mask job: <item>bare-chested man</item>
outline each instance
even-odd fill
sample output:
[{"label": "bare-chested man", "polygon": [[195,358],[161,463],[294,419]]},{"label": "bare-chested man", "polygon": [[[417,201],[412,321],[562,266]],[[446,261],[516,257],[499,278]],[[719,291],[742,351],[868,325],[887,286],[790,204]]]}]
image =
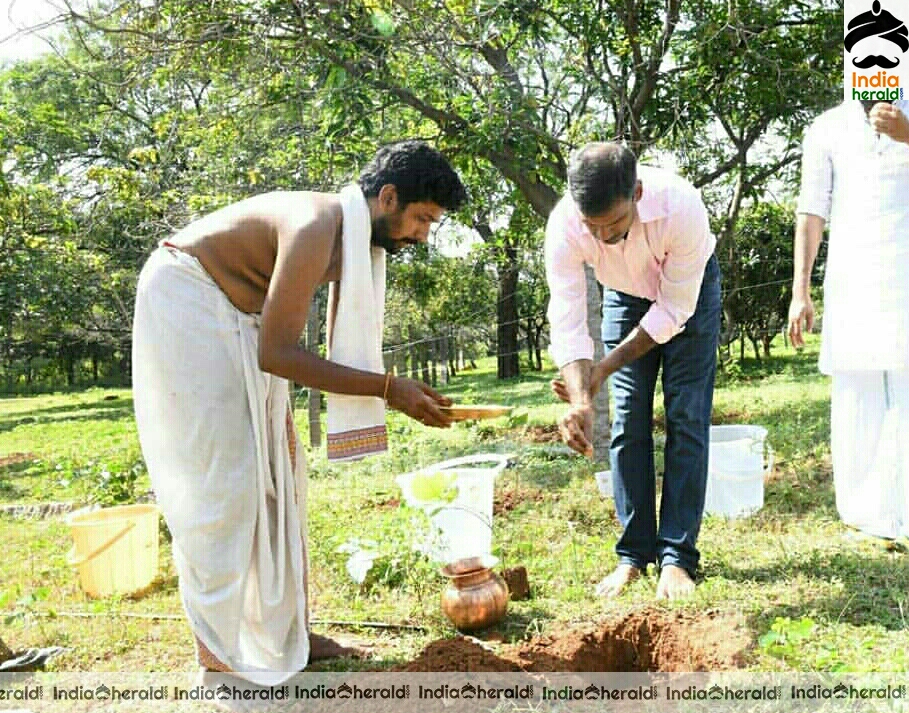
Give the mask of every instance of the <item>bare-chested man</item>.
[{"label": "bare-chested man", "polygon": [[[335,641],[308,632],[305,514],[305,464],[296,455],[296,434],[288,417],[288,380],[331,393],[384,398],[387,404],[428,426],[445,427],[451,423],[439,408],[450,401],[421,382],[335,364],[298,345],[317,287],[341,279],[343,216],[341,195],[310,192],[273,192],[244,200],[202,217],[162,243],[145,265],[139,278],[134,325],[133,388],[139,438],[157,498],[173,537],[173,549],[183,603],[196,638],[200,662],[211,669],[233,672],[257,684],[275,685],[301,669],[311,660],[347,653]],[[364,250],[376,245],[390,252],[427,240],[430,227],[447,210],[456,210],[467,197],[461,181],[443,156],[422,142],[407,141],[382,148],[358,178],[361,208],[371,234]]]}]

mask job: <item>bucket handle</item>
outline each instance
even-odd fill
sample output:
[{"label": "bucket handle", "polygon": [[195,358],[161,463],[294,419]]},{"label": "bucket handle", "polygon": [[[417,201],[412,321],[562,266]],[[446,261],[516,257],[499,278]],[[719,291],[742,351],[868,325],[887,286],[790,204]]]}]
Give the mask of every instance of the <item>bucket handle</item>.
[{"label": "bucket handle", "polygon": [[67,556],[68,563],[72,566],[80,566],[93,559],[105,551],[127,534],[131,529],[135,527],[136,522],[131,520],[116,534],[98,547],[92,552],[80,558],[77,555],[75,543]]},{"label": "bucket handle", "polygon": [[475,517],[484,526],[491,530],[492,528],[492,522],[488,520],[485,516],[469,508],[459,505],[445,504],[434,509],[427,514],[431,517],[444,510],[459,510]]},{"label": "bucket handle", "polygon": [[435,464],[420,470],[430,473],[444,472],[450,469],[473,465],[479,463],[495,463],[494,469],[498,471],[504,470],[513,456],[512,454],[490,453],[484,454],[475,454],[452,459]]}]

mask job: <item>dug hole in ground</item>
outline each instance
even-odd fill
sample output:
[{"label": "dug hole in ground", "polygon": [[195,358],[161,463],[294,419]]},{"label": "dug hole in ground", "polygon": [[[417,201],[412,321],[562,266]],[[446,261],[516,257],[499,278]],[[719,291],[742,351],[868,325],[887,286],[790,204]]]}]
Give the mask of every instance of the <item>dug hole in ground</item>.
[{"label": "dug hole in ground", "polygon": [[[670,672],[735,670],[743,666],[745,652],[752,644],[747,625],[739,615],[711,611],[694,613],[647,607],[620,616],[511,644],[502,643],[503,637],[498,627],[431,642],[415,659],[390,670],[411,672]],[[499,459],[498,455],[482,454],[435,465],[427,469],[429,473],[438,474]],[[455,512],[463,512],[465,505],[492,513],[492,482],[506,464],[500,459],[487,473],[489,480],[486,496],[490,502],[477,506],[465,500]],[[414,474],[407,474],[399,479],[406,499],[418,506],[422,503],[408,488]],[[439,521],[443,530],[448,524],[452,533],[463,532],[463,526],[452,526],[444,520]],[[434,554],[451,554],[446,551]]]}]

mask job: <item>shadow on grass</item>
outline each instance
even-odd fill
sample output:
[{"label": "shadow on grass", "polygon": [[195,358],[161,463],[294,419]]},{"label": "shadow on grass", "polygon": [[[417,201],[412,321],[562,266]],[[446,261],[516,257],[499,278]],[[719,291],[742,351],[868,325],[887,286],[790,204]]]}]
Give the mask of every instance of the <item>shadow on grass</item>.
[{"label": "shadow on grass", "polygon": [[909,585],[909,555],[884,552],[876,556],[868,551],[848,551],[844,552],[812,552],[800,557],[785,558],[765,567],[737,567],[726,564],[705,566],[705,575],[722,577],[735,582],[781,582],[804,578],[826,588],[831,581],[842,581],[845,585],[841,593],[831,596],[806,596],[793,603],[782,603],[755,616],[752,622],[756,631],[766,631],[777,617],[800,618],[807,611],[814,611],[833,621],[846,622],[855,626],[877,625],[892,631],[905,631],[907,626],[902,607]]},{"label": "shadow on grass", "polygon": [[837,516],[833,484],[810,478],[795,480],[783,479],[772,481],[765,485],[765,507],[757,517],[756,526],[760,527],[760,518],[777,515],[800,516],[811,514],[820,515],[835,520]]},{"label": "shadow on grass", "polygon": [[137,601],[156,594],[168,595],[178,592],[178,576],[175,574],[158,574],[149,585],[128,595],[126,598],[130,600]]},{"label": "shadow on grass", "polygon": [[19,477],[28,473],[35,465],[39,459],[34,454],[28,453],[17,453],[4,457],[0,457],[0,488],[2,488],[2,482],[4,478],[12,478]]},{"label": "shadow on grass", "polygon": [[111,402],[65,405],[36,409],[25,414],[18,414],[0,417],[0,432],[9,431],[19,426],[51,422],[55,423],[97,421],[105,420],[116,421],[133,418],[133,400],[129,398],[122,398],[117,400],[114,406]]},{"label": "shadow on grass", "polygon": [[759,361],[755,359],[749,346],[744,361],[738,361],[738,349],[734,350],[735,357],[718,369],[716,382],[718,387],[759,381],[773,375],[785,375],[800,379],[818,377],[818,366],[819,344],[814,344],[807,348],[795,353],[773,354],[769,357],[764,357]]},{"label": "shadow on grass", "polygon": [[17,499],[23,496],[24,492],[12,484],[4,481],[0,478],[0,501],[13,500]]},{"label": "shadow on grass", "polygon": [[538,446],[524,448],[519,451],[513,460],[513,467],[507,471],[519,483],[549,492],[555,489],[561,489],[570,485],[575,478],[579,477],[579,471],[590,468],[589,462],[571,454],[567,454],[557,447]]}]

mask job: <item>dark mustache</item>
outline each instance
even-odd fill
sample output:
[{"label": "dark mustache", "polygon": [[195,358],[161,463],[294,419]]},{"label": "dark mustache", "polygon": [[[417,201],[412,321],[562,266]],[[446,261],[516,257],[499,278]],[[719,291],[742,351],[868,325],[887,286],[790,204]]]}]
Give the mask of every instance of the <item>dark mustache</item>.
[{"label": "dark mustache", "polygon": [[861,60],[855,59],[853,61],[854,66],[861,68],[869,68],[875,66],[879,66],[886,69],[893,68],[899,65],[899,59],[892,60],[882,55],[870,55]]}]

